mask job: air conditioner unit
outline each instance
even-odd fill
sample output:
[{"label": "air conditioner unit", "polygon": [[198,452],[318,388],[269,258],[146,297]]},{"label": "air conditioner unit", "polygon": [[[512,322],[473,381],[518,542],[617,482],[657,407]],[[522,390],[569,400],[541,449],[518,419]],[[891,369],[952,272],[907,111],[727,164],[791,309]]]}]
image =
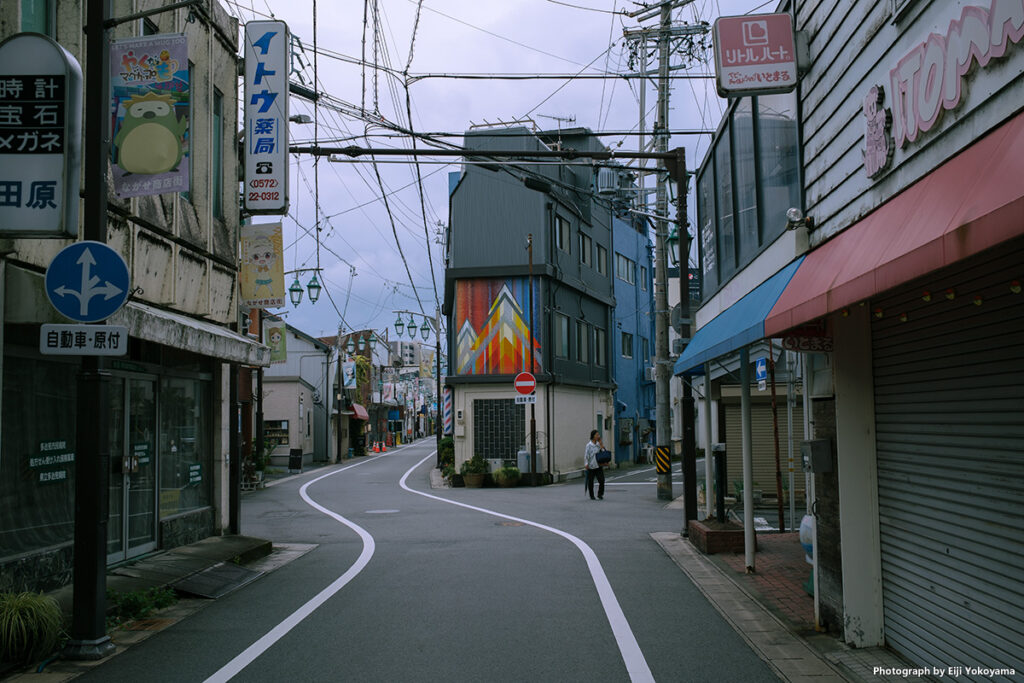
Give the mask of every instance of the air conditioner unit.
[{"label": "air conditioner unit", "polygon": [[656,381],[656,367],[646,367],[645,370],[645,379],[648,381]]},{"label": "air conditioner unit", "polygon": [[597,175],[596,190],[599,195],[605,195],[617,193],[619,189],[619,175],[617,170],[612,168],[602,167],[598,169]]}]

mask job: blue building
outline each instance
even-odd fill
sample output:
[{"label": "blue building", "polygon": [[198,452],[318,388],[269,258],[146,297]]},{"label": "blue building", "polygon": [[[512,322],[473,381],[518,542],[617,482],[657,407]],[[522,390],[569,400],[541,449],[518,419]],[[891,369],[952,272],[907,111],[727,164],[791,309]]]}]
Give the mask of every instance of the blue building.
[{"label": "blue building", "polygon": [[637,461],[644,455],[643,446],[653,443],[655,420],[655,383],[653,379],[654,355],[653,246],[644,221],[617,218],[613,219],[613,253],[611,260],[616,305],[613,313],[615,330],[612,341],[614,359],[615,403],[615,440],[614,449],[616,462]]}]

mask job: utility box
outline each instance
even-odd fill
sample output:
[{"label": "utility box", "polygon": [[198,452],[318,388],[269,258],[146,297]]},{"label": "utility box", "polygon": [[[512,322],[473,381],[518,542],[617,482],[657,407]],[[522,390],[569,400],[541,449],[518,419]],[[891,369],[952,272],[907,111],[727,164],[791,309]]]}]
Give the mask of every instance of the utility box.
[{"label": "utility box", "polygon": [[817,474],[833,472],[833,452],[831,439],[802,440],[800,448],[803,467],[803,471]]}]

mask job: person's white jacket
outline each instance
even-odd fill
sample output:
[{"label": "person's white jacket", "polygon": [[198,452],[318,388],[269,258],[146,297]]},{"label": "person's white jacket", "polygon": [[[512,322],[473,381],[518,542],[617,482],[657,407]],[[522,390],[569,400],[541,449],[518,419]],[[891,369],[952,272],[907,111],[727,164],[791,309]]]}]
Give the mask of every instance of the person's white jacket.
[{"label": "person's white jacket", "polygon": [[601,445],[592,441],[588,441],[586,445],[584,463],[586,469],[596,469],[600,467],[597,461],[597,455],[601,449]]}]

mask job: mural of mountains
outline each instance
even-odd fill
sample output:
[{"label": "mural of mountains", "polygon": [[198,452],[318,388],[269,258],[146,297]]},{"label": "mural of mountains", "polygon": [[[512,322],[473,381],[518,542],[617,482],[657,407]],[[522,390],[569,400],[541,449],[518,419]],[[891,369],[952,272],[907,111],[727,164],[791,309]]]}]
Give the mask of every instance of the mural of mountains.
[{"label": "mural of mountains", "polygon": [[[530,369],[529,349],[530,345],[529,319],[519,301],[529,302],[529,282],[527,278],[514,278],[506,280],[465,280],[457,282],[456,297],[456,323],[458,330],[456,341],[457,374],[487,375],[492,374],[513,374]],[[541,372],[542,360],[539,325],[535,325],[533,342],[534,372]],[[535,305],[539,298],[535,291]]]}]

